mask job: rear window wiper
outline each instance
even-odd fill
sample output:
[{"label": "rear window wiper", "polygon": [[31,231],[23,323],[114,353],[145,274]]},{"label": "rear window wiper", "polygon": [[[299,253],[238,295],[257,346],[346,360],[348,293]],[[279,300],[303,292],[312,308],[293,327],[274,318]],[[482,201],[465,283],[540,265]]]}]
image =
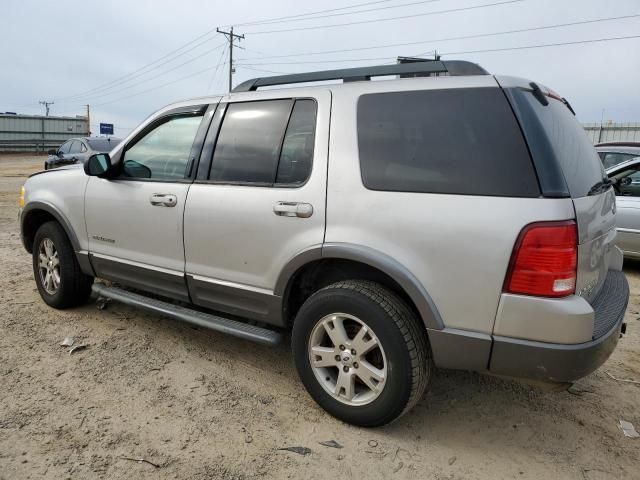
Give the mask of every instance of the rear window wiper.
[{"label": "rear window wiper", "polygon": [[598,182],[592,186],[589,190],[587,194],[589,196],[595,195],[601,193],[605,191],[611,186],[615,183],[614,180],[608,179],[602,179],[604,180]]}]

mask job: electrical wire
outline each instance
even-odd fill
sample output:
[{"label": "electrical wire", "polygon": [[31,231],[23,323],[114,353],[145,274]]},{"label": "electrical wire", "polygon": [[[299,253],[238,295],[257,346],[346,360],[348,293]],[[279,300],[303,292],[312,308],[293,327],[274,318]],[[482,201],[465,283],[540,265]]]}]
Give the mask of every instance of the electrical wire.
[{"label": "electrical wire", "polygon": [[[123,85],[130,82],[130,81],[148,74],[160,67],[174,61],[183,55],[179,55],[157,65],[148,71],[139,73],[129,78],[125,81],[102,89],[94,89],[94,93],[79,94],[72,96],[56,99],[57,102],[62,103],[68,103],[71,101],[79,101],[84,98],[89,98],[91,99],[105,96],[120,92],[145,82],[150,79],[145,79],[140,82],[124,86]],[[178,68],[194,61],[216,50],[225,46],[227,42],[224,42],[176,66],[174,66],[169,69],[156,74],[156,76],[161,76]],[[195,45],[193,48],[183,52],[183,54],[196,48]],[[202,43],[197,45],[198,46],[202,45]],[[115,91],[109,91],[115,89]]]},{"label": "electrical wire", "polygon": [[225,47],[223,49],[217,64],[216,68],[213,73],[210,81],[206,91],[208,94],[211,90],[211,88],[216,78],[219,71],[220,66],[224,63],[223,59],[227,50],[227,46],[225,43]]},{"label": "electrical wire", "polygon": [[[310,17],[294,19],[296,21],[301,21],[314,20],[326,18],[364,13],[405,7],[438,2],[447,0],[421,0],[408,3],[388,6],[364,9],[348,12],[334,13]],[[269,25],[279,23],[289,23],[294,20],[272,20],[274,21],[261,22],[257,25]],[[235,24],[234,27],[239,25]]]},{"label": "electrical wire", "polygon": [[179,82],[202,74],[215,68],[220,66],[221,64],[211,66],[204,69],[163,84],[155,86],[151,88],[138,92],[122,97],[104,102],[92,105],[93,107],[97,107],[121,101],[126,99],[145,94],[147,93]]},{"label": "electrical wire", "polygon": [[370,50],[385,48],[390,48],[440,42],[459,40],[472,39],[510,34],[537,31],[581,25],[635,18],[640,17],[640,14],[629,15],[603,18],[580,21],[526,28],[487,33],[466,35],[431,39],[412,42],[398,43],[363,47],[344,49],[320,51],[269,56],[253,57],[239,59],[239,61],[263,60],[268,59],[287,58],[301,56],[307,56],[348,52]]},{"label": "electrical wire", "polygon": [[[80,99],[76,99],[59,102],[58,103],[62,104],[66,104],[78,101],[83,98],[91,100],[120,93],[142,84],[147,83],[150,79],[144,79],[140,81],[114,91],[109,92],[105,93],[100,93],[93,95],[85,97],[80,97]],[[222,44],[213,49],[209,50],[169,69],[162,72],[155,77],[157,78],[170,72],[178,69],[203,57],[218,49],[219,48],[224,46],[226,44]]]},{"label": "electrical wire", "polygon": [[315,15],[329,12],[340,11],[363,6],[383,3],[387,3],[393,0],[379,0],[375,1],[372,1],[341,7],[322,10],[301,14],[297,14],[279,17],[274,17],[256,21],[228,24],[222,27],[239,26],[243,26],[265,24],[279,22],[286,19],[290,19],[290,21],[295,21],[303,17]]},{"label": "electrical wire", "polygon": [[526,1],[527,0],[506,0],[504,1],[472,6],[462,7],[451,9],[428,12],[418,13],[394,17],[356,21],[343,23],[301,27],[287,29],[260,31],[250,31],[244,33],[247,35],[253,35],[279,33],[308,30],[327,28],[332,28],[380,22],[384,22],[410,18],[452,13],[497,6],[518,3]]}]

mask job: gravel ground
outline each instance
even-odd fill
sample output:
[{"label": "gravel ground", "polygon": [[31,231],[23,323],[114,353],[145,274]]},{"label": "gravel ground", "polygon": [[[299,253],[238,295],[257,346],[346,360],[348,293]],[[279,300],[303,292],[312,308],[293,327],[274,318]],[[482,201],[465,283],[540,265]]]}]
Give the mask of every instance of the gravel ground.
[{"label": "gravel ground", "polygon": [[[425,396],[414,410],[389,427],[368,430],[351,427],[328,416],[310,399],[297,379],[288,345],[268,348],[157,317],[116,304],[99,311],[94,302],[76,310],[60,311],[50,309],[40,300],[33,281],[30,256],[22,249],[16,222],[18,190],[27,175],[41,168],[43,157],[0,156],[0,309],[0,479],[46,478],[183,479],[322,478],[538,479],[542,478],[599,479],[640,478],[640,439],[626,438],[618,426],[620,418],[632,422],[640,431],[640,385],[612,380],[607,372],[618,378],[640,380],[640,263],[627,262],[625,270],[633,291],[627,313],[628,333],[606,365],[565,392],[546,392],[516,383],[464,372],[437,372]],[[89,347],[70,355],[60,343],[68,334],[79,338]],[[307,456],[279,449],[299,445],[312,449]],[[340,450],[318,444],[333,439],[343,446]]]}]

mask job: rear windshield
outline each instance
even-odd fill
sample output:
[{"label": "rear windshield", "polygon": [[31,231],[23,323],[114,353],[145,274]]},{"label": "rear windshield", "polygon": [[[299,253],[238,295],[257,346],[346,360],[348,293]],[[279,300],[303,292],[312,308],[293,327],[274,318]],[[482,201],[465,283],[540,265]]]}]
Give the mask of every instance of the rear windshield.
[{"label": "rear windshield", "polygon": [[100,152],[108,152],[112,150],[116,146],[120,143],[121,139],[113,138],[108,139],[106,138],[96,138],[94,139],[89,139],[87,140],[92,150]]},{"label": "rear windshield", "polygon": [[[535,157],[538,146],[531,143],[541,143],[541,135],[534,136],[536,130],[542,130],[546,147],[537,156],[552,157],[559,166],[569,191],[571,197],[576,198],[584,197],[595,184],[603,180],[605,174],[601,160],[586,133],[576,118],[565,104],[558,100],[547,97],[548,105],[541,104],[531,92],[518,89],[514,93],[514,101],[518,103],[517,110],[534,113],[523,117],[522,124]],[[534,158],[536,165],[544,163],[543,159]],[[541,164],[538,168],[544,168]]]},{"label": "rear windshield", "polygon": [[498,87],[395,92],[362,95],[358,101],[357,116],[359,156],[363,183],[367,188],[375,190],[519,197],[538,197],[540,193],[534,169],[523,137],[516,120],[504,95]]}]

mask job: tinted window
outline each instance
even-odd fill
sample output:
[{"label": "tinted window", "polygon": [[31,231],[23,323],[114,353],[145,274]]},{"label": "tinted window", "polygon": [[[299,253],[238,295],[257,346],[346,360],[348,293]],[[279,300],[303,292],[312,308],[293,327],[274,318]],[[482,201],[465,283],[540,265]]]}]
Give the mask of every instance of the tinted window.
[{"label": "tinted window", "polygon": [[[532,93],[518,89],[515,93],[514,98],[519,108],[532,112],[523,123],[523,128],[532,142],[534,137],[534,133],[541,129],[543,138],[536,134],[537,142],[544,141],[548,146],[546,156],[554,157],[552,161],[560,167],[571,196],[577,198],[586,196],[593,185],[602,180],[605,175],[601,160],[583,128],[568,108],[561,101],[549,98],[546,107],[536,99]],[[524,101],[527,105],[519,105]]]},{"label": "tinted window", "polygon": [[605,169],[607,169],[614,166],[629,160],[633,158],[638,155],[625,153],[609,152],[600,152],[599,155],[602,160],[603,165]]},{"label": "tinted window", "polygon": [[615,178],[618,182],[615,188],[616,195],[627,196],[640,197],[640,165],[634,165],[609,178]]},{"label": "tinted window", "polygon": [[226,182],[273,184],[283,137],[292,104],[291,100],[272,100],[229,104],[222,125],[215,148],[210,176],[210,180]]},{"label": "tinted window", "polygon": [[73,141],[70,148],[69,153],[80,153],[82,150],[82,143],[79,141]]},{"label": "tinted window", "polygon": [[313,160],[316,119],[316,103],[312,100],[296,100],[287,128],[281,151],[276,178],[276,184],[290,184],[294,185],[304,183],[310,174]]},{"label": "tinted window", "polygon": [[162,179],[181,179],[185,177],[186,169],[188,163],[193,142],[203,116],[177,116],[169,119],[153,129],[125,151],[123,161],[123,177]]},{"label": "tinted window", "polygon": [[74,143],[71,141],[67,141],[60,147],[58,151],[61,153],[65,154],[68,153],[72,143]]},{"label": "tinted window", "polygon": [[359,99],[357,112],[359,153],[363,183],[367,188],[380,190],[503,196],[534,197],[539,195],[539,189],[527,148],[514,116],[502,92],[496,88],[475,88],[387,93],[364,95]]},{"label": "tinted window", "polygon": [[91,139],[87,140],[88,143],[91,149],[97,152],[108,152],[112,150],[116,146],[120,143],[121,139],[113,137],[109,138],[101,138]]}]

